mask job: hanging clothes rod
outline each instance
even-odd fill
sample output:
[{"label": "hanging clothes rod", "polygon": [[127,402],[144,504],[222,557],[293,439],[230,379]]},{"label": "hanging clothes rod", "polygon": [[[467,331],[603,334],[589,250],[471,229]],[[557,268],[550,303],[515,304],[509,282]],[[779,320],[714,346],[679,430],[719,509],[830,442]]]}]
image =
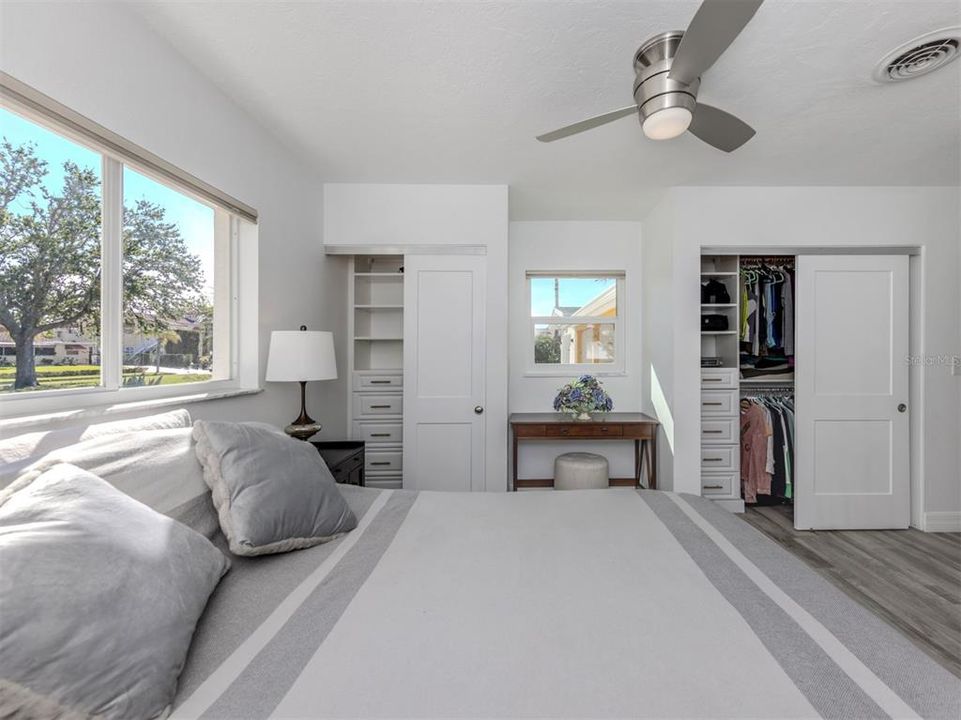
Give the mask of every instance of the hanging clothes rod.
[{"label": "hanging clothes rod", "polygon": [[769,264],[774,264],[778,265],[783,264],[794,264],[796,259],[794,256],[741,256],[740,261],[740,265]]},{"label": "hanging clothes rod", "polygon": [[776,394],[794,394],[794,388],[781,385],[771,385],[753,384],[748,386],[742,386],[740,389],[742,395],[763,394],[767,395]]}]

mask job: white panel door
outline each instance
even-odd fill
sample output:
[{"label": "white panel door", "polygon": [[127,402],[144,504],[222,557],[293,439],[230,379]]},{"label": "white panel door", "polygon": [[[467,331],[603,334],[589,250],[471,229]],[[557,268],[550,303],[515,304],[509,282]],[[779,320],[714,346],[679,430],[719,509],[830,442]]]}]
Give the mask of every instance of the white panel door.
[{"label": "white panel door", "polygon": [[408,255],[405,259],[404,338],[404,487],[409,489],[467,491],[485,489],[485,316],[486,258],[482,256],[430,255]]},{"label": "white panel door", "polygon": [[796,420],[796,475],[795,526],[799,529],[907,529],[910,518],[908,369],[908,258],[904,256],[799,256],[797,265]]}]

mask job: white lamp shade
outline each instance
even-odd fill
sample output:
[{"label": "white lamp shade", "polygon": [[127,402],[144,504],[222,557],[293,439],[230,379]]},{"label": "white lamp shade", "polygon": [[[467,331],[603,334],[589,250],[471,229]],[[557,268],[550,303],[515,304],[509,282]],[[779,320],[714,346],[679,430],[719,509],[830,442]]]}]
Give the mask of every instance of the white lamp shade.
[{"label": "white lamp shade", "polygon": [[332,332],[323,331],[273,331],[271,336],[266,375],[266,381],[313,381],[337,379],[337,372]]}]

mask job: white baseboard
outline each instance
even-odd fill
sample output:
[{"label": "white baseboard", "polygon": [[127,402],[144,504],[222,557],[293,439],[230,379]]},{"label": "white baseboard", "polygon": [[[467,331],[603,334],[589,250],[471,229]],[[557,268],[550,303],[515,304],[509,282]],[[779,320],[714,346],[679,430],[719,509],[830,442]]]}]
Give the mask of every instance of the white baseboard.
[{"label": "white baseboard", "polygon": [[961,532],[961,512],[955,511],[950,511],[946,512],[926,512],[923,516],[923,530],[926,532]]}]

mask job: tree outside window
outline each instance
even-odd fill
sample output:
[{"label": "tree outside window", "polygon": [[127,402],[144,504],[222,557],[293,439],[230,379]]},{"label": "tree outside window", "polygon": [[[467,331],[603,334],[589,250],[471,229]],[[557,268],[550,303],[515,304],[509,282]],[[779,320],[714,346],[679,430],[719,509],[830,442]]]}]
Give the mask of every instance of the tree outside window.
[{"label": "tree outside window", "polygon": [[[51,390],[101,385],[102,212],[102,155],[5,110],[0,112],[0,391]],[[185,195],[124,167],[124,199],[121,213],[124,347],[124,384],[164,384],[211,379],[214,210]]]}]

